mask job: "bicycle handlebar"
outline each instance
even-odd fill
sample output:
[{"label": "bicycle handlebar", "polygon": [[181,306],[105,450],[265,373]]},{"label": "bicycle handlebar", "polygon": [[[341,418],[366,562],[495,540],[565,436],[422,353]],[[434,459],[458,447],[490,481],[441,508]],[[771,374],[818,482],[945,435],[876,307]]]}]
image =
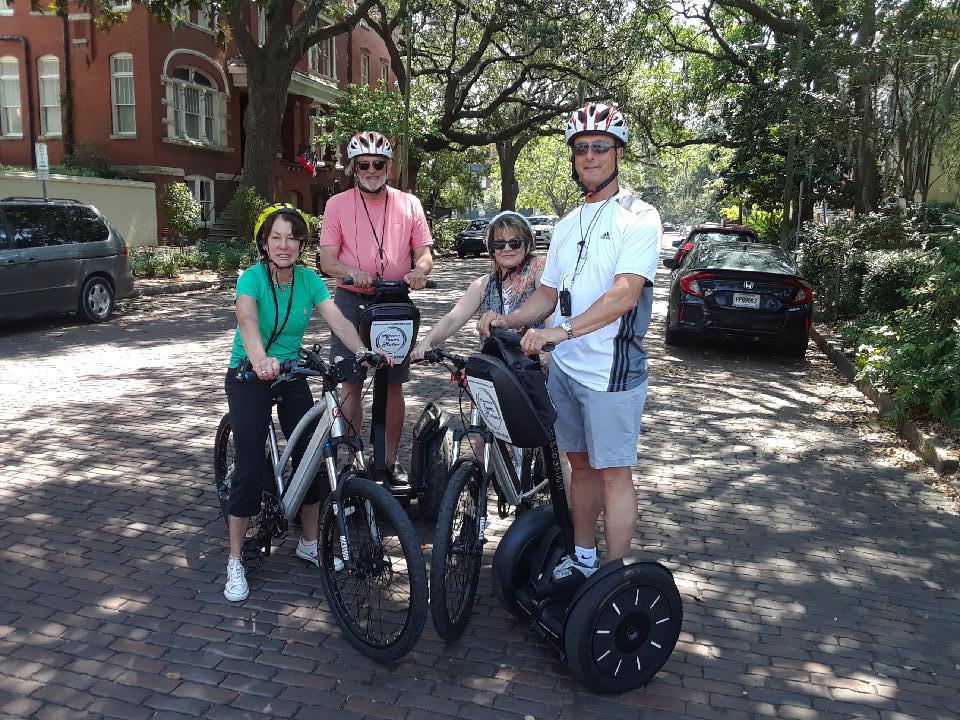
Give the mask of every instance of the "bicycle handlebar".
[{"label": "bicycle handlebar", "polygon": [[454,364],[458,369],[463,369],[466,365],[468,359],[463,356],[449,353],[439,348],[435,348],[424,353],[423,360],[418,362],[437,363],[447,360]]},{"label": "bicycle handlebar", "polygon": [[[316,350],[301,348],[300,353],[302,361],[293,359],[284,360],[280,364],[280,374],[301,378],[311,377],[332,378],[339,382],[341,377],[351,374],[354,366],[358,364],[366,364],[372,369],[376,370],[388,364],[386,359],[376,352],[369,351],[360,358],[335,359],[334,363],[331,367],[321,358]],[[254,371],[244,371],[239,379],[243,381],[257,380],[258,376]]]},{"label": "bicycle handlebar", "polygon": [[[371,287],[375,288],[409,290],[410,288],[409,284],[404,279],[396,280],[386,280],[378,277],[374,277],[372,282]],[[353,278],[349,276],[341,279],[342,285],[353,286]],[[437,287],[436,282],[428,279],[424,289],[433,289]]]}]

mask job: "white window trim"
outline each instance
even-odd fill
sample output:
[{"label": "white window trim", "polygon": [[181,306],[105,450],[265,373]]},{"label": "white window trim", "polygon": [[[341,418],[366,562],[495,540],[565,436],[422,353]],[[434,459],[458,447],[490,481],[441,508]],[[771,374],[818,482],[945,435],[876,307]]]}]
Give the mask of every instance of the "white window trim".
[{"label": "white window trim", "polygon": [[[5,108],[16,108],[19,110],[20,128],[18,132],[10,132],[6,126],[0,127],[0,138],[23,139],[23,129],[22,90],[20,80],[19,59],[13,56],[1,56],[0,61],[11,60],[15,63],[16,71],[17,105],[0,105],[0,115]],[[0,80],[7,78],[13,78],[14,76],[6,76],[0,75]],[[10,100],[10,98],[4,98],[4,100]]]},{"label": "white window trim", "polygon": [[11,16],[15,14],[15,8],[6,4],[11,0],[2,0],[2,5],[0,5],[0,16]]},{"label": "white window trim", "polygon": [[186,175],[184,180],[194,198],[199,202],[196,183],[200,182],[209,183],[210,195],[209,204],[210,208],[209,213],[209,217],[200,221],[206,225],[210,225],[214,224],[216,219],[215,200],[215,183],[213,179],[202,175]]},{"label": "white window trim", "polygon": [[[177,78],[164,76],[161,79],[166,89],[167,121],[168,129],[166,139],[206,147],[221,148],[226,146],[227,118],[227,95],[219,91],[214,80],[204,73],[194,68],[188,68],[192,71],[201,74],[211,82],[211,86],[202,85]],[[199,116],[198,127],[200,138],[193,138],[186,135],[186,111],[185,94],[188,89],[199,91]],[[212,138],[207,136],[206,123],[209,110],[212,121]]]},{"label": "white window trim", "polygon": [[[130,59],[132,68],[133,62],[133,57],[132,53],[126,52],[119,52],[111,55],[109,59],[110,65],[110,77],[112,129],[111,138],[136,138],[136,109],[134,71],[132,69],[129,73],[115,74],[113,64],[115,59],[119,58]],[[119,130],[119,116],[118,111],[119,107],[116,101],[115,94],[115,83],[114,81],[116,77],[129,77],[132,87],[131,93],[133,102],[128,106],[133,107],[133,112],[134,118],[133,122],[134,128],[132,131],[123,131]]]},{"label": "white window trim", "polygon": [[358,84],[369,86],[370,82],[370,57],[369,53],[362,52],[360,55],[359,71],[360,75],[360,83]]},{"label": "white window trim", "polygon": [[[44,55],[37,59],[37,76],[40,131],[42,137],[57,138],[62,136],[62,116],[61,101],[62,101],[59,57],[52,55]],[[45,79],[49,80],[56,79],[57,101],[55,105],[43,105],[42,83]],[[50,132],[46,126],[46,114],[43,110],[55,108],[56,114],[59,118],[61,129],[56,132]],[[56,75],[43,75],[41,68],[42,63],[53,60],[56,64]]]},{"label": "white window trim", "polygon": [[[326,40],[318,44],[319,60],[319,74],[324,77],[336,80],[337,72],[337,65],[335,37],[331,37]],[[329,73],[325,72],[327,71],[324,53],[324,45],[329,49]]]}]

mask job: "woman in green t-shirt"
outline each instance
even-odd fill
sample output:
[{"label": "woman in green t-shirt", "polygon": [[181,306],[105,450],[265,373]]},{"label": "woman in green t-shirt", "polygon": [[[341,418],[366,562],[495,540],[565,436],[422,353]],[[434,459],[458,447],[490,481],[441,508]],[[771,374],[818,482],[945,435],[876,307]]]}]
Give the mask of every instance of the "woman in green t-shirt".
[{"label": "woman in green t-shirt", "polygon": [[[238,323],[225,385],[236,451],[235,474],[229,498],[229,555],[224,595],[230,601],[242,601],[250,594],[240,554],[250,518],[259,512],[264,474],[264,450],[273,397],[279,395],[278,414],[282,430],[287,438],[314,402],[305,378],[272,384],[280,373],[280,361],[297,358],[314,307],[348,348],[355,348],[357,353],[367,352],[354,326],[340,313],[318,273],[297,263],[309,236],[306,215],[289,204],[270,206],[259,217],[253,231],[262,261],[244,271],[238,279],[235,302]],[[301,506],[302,533],[295,554],[316,565],[321,483],[315,479]],[[303,434],[293,453],[294,468],[299,463],[311,434]],[[256,373],[258,380],[243,382],[236,379],[241,366]]]}]

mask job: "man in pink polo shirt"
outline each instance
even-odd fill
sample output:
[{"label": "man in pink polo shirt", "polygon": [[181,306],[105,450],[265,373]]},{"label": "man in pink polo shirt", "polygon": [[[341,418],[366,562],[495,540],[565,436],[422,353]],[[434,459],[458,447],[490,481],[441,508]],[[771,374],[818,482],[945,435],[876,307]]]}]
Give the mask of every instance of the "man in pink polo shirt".
[{"label": "man in pink polo shirt", "polygon": [[[390,280],[404,279],[412,289],[423,289],[433,264],[430,249],[432,239],[421,203],[415,196],[387,186],[392,160],[392,146],[387,138],[374,130],[356,133],[349,143],[347,173],[355,178],[356,186],[329,199],[325,206],[320,242],[320,262],[323,272],[338,279],[334,302],[344,315],[358,327],[361,308],[374,295],[370,285],[375,277]],[[397,485],[407,484],[406,474],[397,462],[397,452],[405,414],[403,384],[409,380],[409,356],[403,364],[389,368],[386,435],[386,459],[390,483]],[[364,376],[360,373],[344,382],[341,394],[343,409],[347,419],[359,431],[362,421],[361,395]],[[330,357],[348,357],[354,353],[333,336]],[[343,286],[340,279],[353,277],[353,286]]]}]

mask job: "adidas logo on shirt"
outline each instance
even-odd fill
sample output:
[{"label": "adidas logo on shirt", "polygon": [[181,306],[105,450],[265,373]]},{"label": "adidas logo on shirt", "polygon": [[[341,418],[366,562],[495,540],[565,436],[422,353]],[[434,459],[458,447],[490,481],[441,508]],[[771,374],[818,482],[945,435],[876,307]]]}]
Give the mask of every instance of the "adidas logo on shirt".
[{"label": "adidas logo on shirt", "polygon": [[608,231],[606,231],[600,236],[602,240],[603,239],[609,239],[610,237],[610,235]]}]

